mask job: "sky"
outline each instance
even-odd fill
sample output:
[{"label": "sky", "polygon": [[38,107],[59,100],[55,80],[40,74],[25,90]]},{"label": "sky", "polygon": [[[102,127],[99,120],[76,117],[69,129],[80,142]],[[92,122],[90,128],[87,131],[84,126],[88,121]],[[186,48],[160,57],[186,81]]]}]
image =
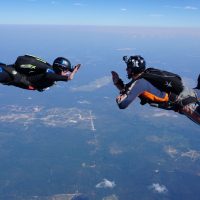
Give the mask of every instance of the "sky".
[{"label": "sky", "polygon": [[123,26],[167,27],[200,27],[200,0],[109,0],[105,1],[85,0],[11,0],[1,1],[0,3],[1,12],[0,13],[0,24],[36,24],[71,25],[78,25]]}]

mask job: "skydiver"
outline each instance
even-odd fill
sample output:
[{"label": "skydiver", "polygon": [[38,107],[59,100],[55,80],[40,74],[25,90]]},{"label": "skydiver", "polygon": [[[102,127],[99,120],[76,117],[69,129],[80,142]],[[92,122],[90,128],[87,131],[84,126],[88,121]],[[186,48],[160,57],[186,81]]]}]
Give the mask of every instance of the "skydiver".
[{"label": "skydiver", "polygon": [[69,60],[63,57],[59,57],[55,59],[52,65],[51,65],[45,61],[37,57],[29,55],[25,55],[23,56],[19,56],[14,64],[10,65],[5,65],[7,64],[0,63],[0,83],[4,84],[5,85],[11,85],[25,89],[32,90],[36,90],[41,92],[53,85],[58,81],[69,81],[73,79],[75,74],[79,69],[81,65],[79,64],[78,64],[73,68]]},{"label": "skydiver", "polygon": [[129,83],[125,84],[116,72],[112,70],[112,78],[114,84],[120,92],[120,95],[115,99],[120,109],[126,109],[136,97],[139,97],[141,101],[141,105],[148,104],[151,106],[161,108],[161,109],[172,110],[181,114],[183,114],[196,123],[200,126],[200,74],[198,80],[197,87],[193,89],[188,88],[184,85],[180,76],[173,73],[152,68],[146,68],[146,63],[143,57],[137,55],[128,57],[124,55],[123,59],[126,64],[127,77],[131,80]]}]

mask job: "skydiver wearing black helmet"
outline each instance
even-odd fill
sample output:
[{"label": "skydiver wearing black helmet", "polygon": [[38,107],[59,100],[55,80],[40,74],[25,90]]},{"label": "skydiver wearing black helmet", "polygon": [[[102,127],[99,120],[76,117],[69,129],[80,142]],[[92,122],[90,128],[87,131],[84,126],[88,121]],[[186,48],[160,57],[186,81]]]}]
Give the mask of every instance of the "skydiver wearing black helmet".
[{"label": "skydiver wearing black helmet", "polygon": [[23,56],[19,56],[14,64],[10,65],[5,65],[7,64],[0,63],[0,83],[4,84],[5,85],[11,85],[25,89],[43,91],[49,87],[55,84],[55,82],[60,81],[65,81],[65,82],[73,79],[75,74],[79,69],[81,65],[79,64],[78,64],[73,68],[69,60],[63,57],[59,57],[55,59],[52,65],[51,65],[45,61],[37,57],[30,55],[25,55]]},{"label": "skydiver wearing black helmet", "polygon": [[169,110],[173,110],[181,114],[183,114],[199,125],[200,125],[200,74],[198,80],[197,87],[193,89],[188,88],[184,85],[180,76],[176,74],[169,72],[153,68],[146,68],[146,63],[143,57],[138,55],[128,57],[124,55],[123,59],[126,64],[127,77],[132,80],[126,84],[120,79],[118,74],[114,71],[111,72],[114,85],[115,85],[120,92],[120,95],[115,99],[120,109],[124,109],[128,107],[131,102],[135,100],[136,97],[139,97],[141,101],[141,105],[148,104],[154,107]]}]

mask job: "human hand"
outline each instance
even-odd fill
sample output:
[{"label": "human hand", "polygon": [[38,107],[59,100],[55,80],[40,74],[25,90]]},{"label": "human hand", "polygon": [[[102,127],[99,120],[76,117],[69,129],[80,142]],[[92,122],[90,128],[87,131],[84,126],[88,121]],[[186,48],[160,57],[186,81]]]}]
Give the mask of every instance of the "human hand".
[{"label": "human hand", "polygon": [[122,94],[116,97],[116,102],[119,103],[123,101],[127,96],[126,94]]},{"label": "human hand", "polygon": [[119,80],[120,79],[118,73],[114,71],[111,71],[113,83],[116,84],[117,84],[117,83]]},{"label": "human hand", "polygon": [[79,69],[81,65],[82,64],[77,64],[74,68],[73,72],[77,72]]}]

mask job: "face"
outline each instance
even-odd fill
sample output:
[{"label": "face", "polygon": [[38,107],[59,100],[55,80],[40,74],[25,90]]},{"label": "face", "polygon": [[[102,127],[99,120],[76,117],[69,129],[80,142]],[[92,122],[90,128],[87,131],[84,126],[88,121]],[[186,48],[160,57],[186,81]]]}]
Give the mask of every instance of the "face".
[{"label": "face", "polygon": [[128,68],[126,68],[127,74],[128,79],[129,79],[133,78],[133,74],[131,68],[126,67]]},{"label": "face", "polygon": [[68,70],[63,70],[62,72],[61,70],[61,75],[64,76],[68,76],[71,72]]}]

